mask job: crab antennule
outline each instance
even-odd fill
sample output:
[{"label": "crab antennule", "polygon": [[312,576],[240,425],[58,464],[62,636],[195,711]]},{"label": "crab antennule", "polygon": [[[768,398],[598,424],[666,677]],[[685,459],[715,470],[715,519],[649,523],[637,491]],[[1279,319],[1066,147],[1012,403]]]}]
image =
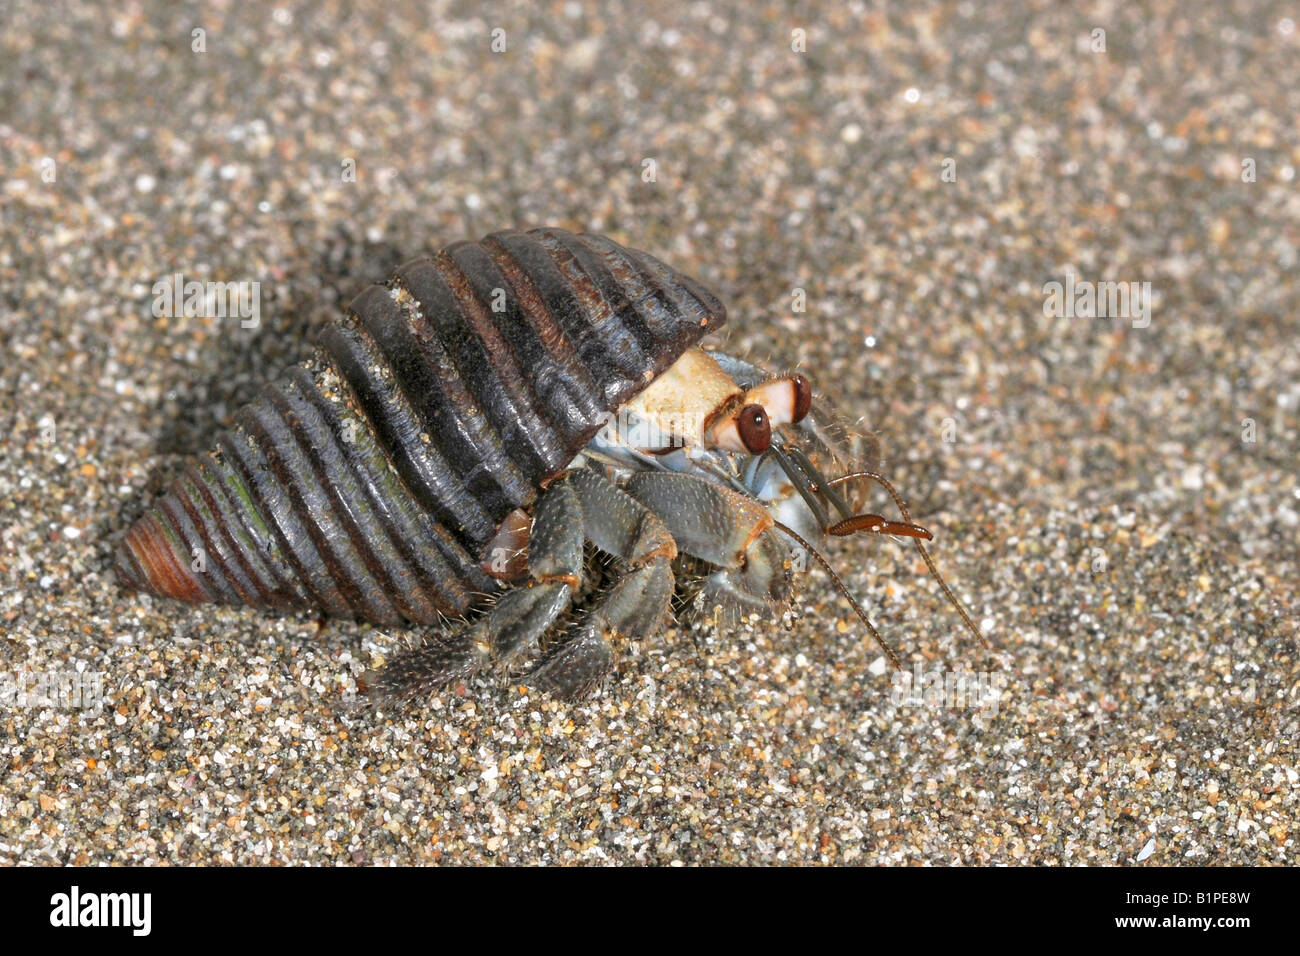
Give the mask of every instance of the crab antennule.
[{"label": "crab antennule", "polygon": [[820,528],[826,528],[829,522],[828,516],[809,483],[808,479],[778,443],[774,442],[767,451],[772,455],[810,509]]},{"label": "crab antennule", "polygon": [[847,536],[861,531],[865,532],[904,536],[933,541],[933,534],[926,529],[913,523],[891,521],[878,514],[863,513],[836,523],[827,529],[827,534],[835,536]]},{"label": "crab antennule", "polygon": [[853,516],[853,512],[827,479],[818,471],[813,463],[801,449],[791,446],[790,451],[791,456],[806,475],[846,519]]}]

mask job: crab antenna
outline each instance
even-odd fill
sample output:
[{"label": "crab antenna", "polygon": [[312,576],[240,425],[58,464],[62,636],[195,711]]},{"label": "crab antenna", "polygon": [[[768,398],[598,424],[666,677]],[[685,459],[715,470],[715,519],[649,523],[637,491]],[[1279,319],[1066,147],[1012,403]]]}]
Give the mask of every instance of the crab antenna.
[{"label": "crab antenna", "polygon": [[[964,624],[986,650],[992,651],[992,647],[974,623],[972,617],[950,588],[919,538],[913,537],[915,545],[932,575],[940,586],[944,594],[959,614]],[[905,522],[911,523],[910,515],[904,501],[889,481],[877,473],[866,471],[858,471],[832,479],[828,484],[833,485],[856,479],[865,478],[876,481],[888,492],[898,508]]]},{"label": "crab antenna", "polygon": [[886,654],[896,670],[902,670],[901,665],[896,653],[883,638],[868,618],[864,611],[827,560],[808,542],[795,531],[779,521],[774,520],[774,526],[793,539],[817,560],[830,577],[838,589],[848,601],[857,615]]}]

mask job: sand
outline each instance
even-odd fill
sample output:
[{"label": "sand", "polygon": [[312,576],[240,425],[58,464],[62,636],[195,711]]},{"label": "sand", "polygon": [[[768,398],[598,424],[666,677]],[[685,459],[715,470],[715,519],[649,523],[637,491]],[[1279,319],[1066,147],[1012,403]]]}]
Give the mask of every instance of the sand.
[{"label": "sand", "polygon": [[[850,5],[803,16],[777,4],[503,4],[498,14],[408,2],[343,5],[207,3],[200,19],[164,2],[101,10],[52,4],[13,4],[0,43],[0,623],[7,693],[0,705],[0,863],[1294,864],[1298,834],[1297,480],[1300,37],[1281,4],[1117,3],[1087,14],[1048,3]],[[590,702],[571,706],[493,679],[455,689],[403,714],[351,710],[358,676],[402,644],[399,631],[246,609],[192,607],[120,590],[110,568],[113,547],[156,492],[355,294],[401,261],[464,237],[529,223],[605,232],[699,277],[729,305],[728,349],[800,369],[884,441],[887,468],[935,539],[934,554],[998,651],[988,655],[963,631],[911,550],[894,540],[837,541],[830,556],[912,673],[982,682],[988,701],[951,691],[909,700],[823,574],[809,572],[786,619],[733,626],[688,625],[620,650],[619,668]],[[154,317],[154,284],[179,272],[187,281],[259,283],[257,327],[233,317]],[[1052,308],[1051,284],[1125,282],[1129,309],[1098,319]],[[37,684],[75,675],[99,707],[33,699]]]}]

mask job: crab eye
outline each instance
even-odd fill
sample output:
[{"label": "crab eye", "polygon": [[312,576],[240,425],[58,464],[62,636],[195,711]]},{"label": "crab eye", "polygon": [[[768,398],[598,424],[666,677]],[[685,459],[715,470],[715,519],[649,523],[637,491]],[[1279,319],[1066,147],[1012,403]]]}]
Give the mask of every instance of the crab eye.
[{"label": "crab eye", "polygon": [[769,448],[771,441],[771,428],[768,416],[764,408],[760,405],[752,404],[743,407],[737,415],[736,422],[741,440],[747,450],[752,454],[760,454]]},{"label": "crab eye", "polygon": [[811,385],[807,378],[801,374],[795,374],[791,379],[795,392],[793,421],[798,422],[807,416],[811,408],[812,398],[812,392]]}]

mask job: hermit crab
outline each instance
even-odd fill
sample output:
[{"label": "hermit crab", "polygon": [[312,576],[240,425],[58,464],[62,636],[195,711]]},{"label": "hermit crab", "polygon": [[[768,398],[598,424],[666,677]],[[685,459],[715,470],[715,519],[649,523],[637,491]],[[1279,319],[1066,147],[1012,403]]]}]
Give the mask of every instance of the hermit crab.
[{"label": "hermit crab", "polygon": [[[405,701],[500,664],[524,683],[567,699],[587,695],[614,666],[613,638],[641,640],[662,629],[675,607],[769,615],[790,600],[793,566],[810,556],[823,566],[895,666],[899,660],[820,553],[826,539],[865,532],[911,538],[969,631],[984,640],[921,544],[932,535],[913,521],[893,486],[873,471],[853,467],[801,374],[769,374],[742,359],[699,347],[703,337],[725,324],[725,308],[711,292],[659,260],[603,237],[546,228],[503,231],[410,262],[356,297],[344,318],[326,329],[316,353],[265,390],[129,529],[116,554],[116,572],[128,587],[184,600],[312,610],[393,627],[422,627],[425,634],[365,681],[380,701]],[[846,489],[861,480],[880,483],[900,509],[898,520],[850,508]]]}]

